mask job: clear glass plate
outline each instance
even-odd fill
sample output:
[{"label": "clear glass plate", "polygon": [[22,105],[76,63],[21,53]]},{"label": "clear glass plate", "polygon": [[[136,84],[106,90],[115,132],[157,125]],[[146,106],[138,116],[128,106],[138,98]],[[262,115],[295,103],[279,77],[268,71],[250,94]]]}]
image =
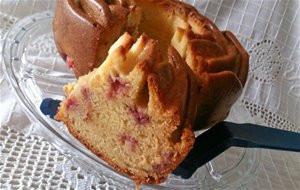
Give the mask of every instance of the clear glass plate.
[{"label": "clear glass plate", "polygon": [[[109,182],[122,189],[135,188],[135,184],[130,179],[115,171],[98,157],[93,154],[81,144],[70,134],[62,123],[57,122],[42,114],[39,108],[41,101],[47,97],[58,99],[64,98],[63,86],[68,83],[76,80],[73,74],[56,51],[52,31],[52,24],[53,12],[42,12],[25,18],[19,21],[8,33],[5,38],[2,51],[2,58],[4,62],[4,68],[6,75],[24,108],[27,114],[38,129],[38,134],[47,140],[70,159],[76,162],[83,169]],[[227,189],[231,189],[244,187],[255,174],[259,165],[259,151],[252,149],[230,148],[206,165],[198,169],[196,173],[188,180],[172,175],[162,184],[158,185],[142,186],[141,189]],[[232,110],[229,119],[235,122],[251,122],[251,119],[246,110],[237,102]]]}]

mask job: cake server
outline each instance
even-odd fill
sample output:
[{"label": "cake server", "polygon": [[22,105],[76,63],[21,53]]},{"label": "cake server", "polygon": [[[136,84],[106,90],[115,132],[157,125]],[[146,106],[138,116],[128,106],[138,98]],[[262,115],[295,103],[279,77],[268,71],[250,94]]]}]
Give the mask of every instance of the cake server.
[{"label": "cake server", "polygon": [[258,125],[254,124],[239,124],[228,122],[221,122],[200,135],[196,139],[193,148],[189,153],[182,163],[172,173],[186,179],[190,178],[197,169],[211,160],[226,150],[231,147],[258,148],[274,149],[279,150],[289,151],[300,152],[300,133],[286,131]]},{"label": "cake server", "polygon": [[[190,178],[197,169],[211,160],[226,150],[231,147],[258,148],[274,149],[288,151],[300,152],[300,133],[293,132],[252,124],[238,124],[224,121],[209,129],[197,137],[194,145],[192,149],[184,160],[172,173],[185,179]],[[44,115],[49,115],[52,120],[56,113],[60,102],[60,100],[56,100],[49,98],[45,98],[39,107]]]}]

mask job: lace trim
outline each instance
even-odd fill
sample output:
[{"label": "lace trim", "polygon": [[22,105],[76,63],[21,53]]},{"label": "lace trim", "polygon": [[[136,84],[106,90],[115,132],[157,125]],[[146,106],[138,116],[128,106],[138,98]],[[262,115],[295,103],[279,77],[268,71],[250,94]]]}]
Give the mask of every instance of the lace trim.
[{"label": "lace trim", "polygon": [[292,123],[285,118],[280,116],[269,110],[255,103],[249,102],[251,101],[242,100],[243,105],[245,105],[245,106],[257,123],[262,124],[275,128],[291,131],[298,132],[300,132],[300,128],[298,127],[296,127],[296,125]]},{"label": "lace trim", "polygon": [[12,26],[18,19],[15,17],[1,13],[0,14],[0,21],[1,25],[0,30],[0,40],[3,40],[5,36],[5,35],[9,30]]},{"label": "lace trim", "polygon": [[50,144],[41,137],[39,137],[32,135],[25,135],[5,125],[0,128],[0,189],[25,189],[29,188],[40,189],[106,189],[112,190],[118,187],[127,188],[103,176],[95,176],[83,170],[58,151]]},{"label": "lace trim", "polygon": [[263,83],[268,84],[272,83],[282,72],[282,69],[284,64],[284,60],[282,57],[280,50],[280,45],[273,41],[269,39],[266,39],[253,45],[253,47],[249,50],[250,58],[250,64],[249,73],[250,77],[258,81]]}]

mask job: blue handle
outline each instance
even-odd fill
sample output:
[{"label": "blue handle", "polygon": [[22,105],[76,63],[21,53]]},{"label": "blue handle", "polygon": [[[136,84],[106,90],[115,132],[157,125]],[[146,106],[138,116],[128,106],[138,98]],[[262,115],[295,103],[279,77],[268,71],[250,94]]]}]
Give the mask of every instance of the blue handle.
[{"label": "blue handle", "polygon": [[271,128],[257,125],[253,124],[243,124],[243,125],[225,122],[222,124],[225,125],[232,134],[232,146],[241,147],[247,147],[264,148],[280,150],[300,152],[300,134],[298,133]]}]

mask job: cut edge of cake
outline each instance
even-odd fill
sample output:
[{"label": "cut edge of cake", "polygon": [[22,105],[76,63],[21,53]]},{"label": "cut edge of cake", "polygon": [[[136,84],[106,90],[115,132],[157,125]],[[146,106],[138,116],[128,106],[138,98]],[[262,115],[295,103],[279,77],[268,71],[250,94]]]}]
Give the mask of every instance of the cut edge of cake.
[{"label": "cut edge of cake", "polygon": [[197,95],[199,88],[196,80],[192,72],[178,53],[171,45],[168,50],[168,60],[163,59],[156,41],[143,34],[135,41],[130,34],[124,33],[110,48],[108,56],[101,66],[88,74],[80,77],[76,83],[66,85],[65,90],[67,98],[61,102],[55,119],[63,121],[74,136],[89,149],[108,163],[117,170],[128,175],[138,184],[159,183],[165,180],[169,174],[178,166],[192,148],[195,138],[192,128],[197,107]]}]

